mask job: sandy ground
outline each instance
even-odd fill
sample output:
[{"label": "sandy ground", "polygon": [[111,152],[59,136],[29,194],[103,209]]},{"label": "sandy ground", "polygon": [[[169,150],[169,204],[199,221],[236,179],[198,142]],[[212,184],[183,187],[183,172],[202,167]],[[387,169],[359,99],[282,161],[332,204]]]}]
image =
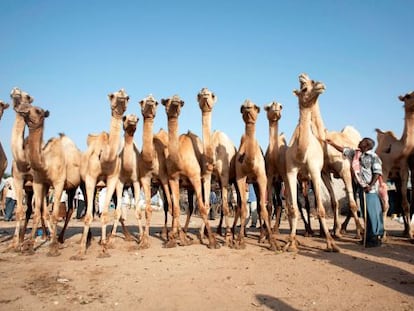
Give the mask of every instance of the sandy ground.
[{"label": "sandy ground", "polygon": [[[259,229],[248,229],[247,247],[243,250],[231,249],[223,245],[220,249],[212,250],[201,244],[165,249],[160,235],[163,219],[163,212],[154,212],[151,233],[151,248],[139,251],[136,242],[124,241],[120,229],[109,258],[97,258],[100,248],[99,244],[100,222],[97,218],[93,224],[94,238],[84,261],[73,261],[68,259],[78,251],[83,222],[72,219],[60,257],[50,257],[46,255],[49,246],[38,238],[36,245],[36,253],[30,256],[12,252],[3,252],[9,243],[15,223],[0,221],[0,271],[2,279],[2,287],[0,291],[0,310],[227,310],[414,310],[414,245],[401,235],[402,225],[389,219],[387,223],[391,237],[384,247],[364,249],[354,238],[355,232],[351,223],[349,233],[338,244],[341,248],[341,253],[328,253],[324,251],[325,243],[320,237],[304,237],[302,223],[298,233],[301,244],[299,253],[276,253],[267,249],[268,244],[258,244]],[[283,220],[278,238],[281,242],[287,238],[288,222]],[[190,236],[194,236],[202,219],[193,215]],[[131,232],[136,234],[137,230],[135,219],[131,210],[127,223]],[[316,220],[312,227],[318,228]]]}]

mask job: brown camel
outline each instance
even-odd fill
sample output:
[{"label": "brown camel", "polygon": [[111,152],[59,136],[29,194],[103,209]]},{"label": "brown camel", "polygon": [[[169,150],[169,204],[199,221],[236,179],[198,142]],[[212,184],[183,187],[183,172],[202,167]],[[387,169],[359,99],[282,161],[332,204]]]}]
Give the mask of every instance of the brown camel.
[{"label": "brown camel", "polygon": [[[376,128],[378,145],[376,149],[376,152],[381,159],[382,163],[383,180],[386,181],[388,180],[392,171],[398,171],[401,179],[401,183],[402,205],[404,213],[404,233],[412,239],[414,234],[414,228],[410,228],[410,208],[407,196],[408,168],[408,164],[407,160],[414,152],[414,91],[403,96],[399,96],[399,100],[404,102],[404,108],[405,112],[404,121],[404,127],[402,135],[399,140],[392,131],[385,132]],[[388,202],[383,202],[383,209],[384,225],[385,223],[385,219],[389,205]]]},{"label": "brown camel", "polygon": [[303,171],[309,174],[313,183],[316,202],[316,208],[327,242],[327,250],[332,251],[339,251],[327,227],[325,216],[325,210],[322,203],[321,190],[321,174],[324,162],[324,152],[322,143],[316,132],[315,127],[312,121],[312,112],[320,94],[324,93],[325,87],[323,83],[311,80],[306,74],[300,74],[299,79],[301,88],[298,90],[294,90],[294,94],[298,97],[300,114],[299,123],[296,128],[286,154],[286,164],[288,185],[288,212],[290,217],[291,231],[288,242],[284,248],[294,251],[297,251],[297,245],[296,236],[298,212],[297,197],[297,177],[299,172]]},{"label": "brown camel", "polygon": [[[222,200],[222,210],[224,215],[226,228],[226,243],[229,247],[232,243],[232,236],[229,217],[228,194],[229,181],[235,179],[235,160],[236,148],[227,135],[220,131],[216,131],[211,135],[211,120],[212,110],[217,100],[216,95],[206,88],[204,88],[198,93],[197,98],[202,114],[203,159],[203,164],[202,171],[204,191],[204,202],[208,214],[210,207],[210,198],[212,177],[217,180],[221,188]],[[200,238],[204,233],[204,225],[200,230]]]},{"label": "brown camel", "polygon": [[[7,167],[8,163],[6,155],[0,141],[0,177],[3,177],[3,175]],[[9,106],[9,104],[5,103],[4,102],[0,100],[0,120],[1,120],[4,110],[6,110]]]},{"label": "brown camel", "polygon": [[[29,130],[29,134],[27,140],[27,147],[30,165],[33,170],[33,185],[35,209],[31,238],[28,242],[29,247],[29,251],[33,251],[33,246],[38,224],[41,219],[42,205],[44,218],[48,219],[48,211],[44,204],[46,194],[51,186],[54,190],[54,195],[55,199],[53,205],[51,223],[51,241],[48,255],[54,256],[59,255],[58,249],[57,226],[59,218],[59,211],[60,199],[64,189],[68,194],[68,200],[70,213],[66,213],[66,223],[62,232],[65,230],[73,210],[72,204],[75,191],[80,184],[81,180],[80,175],[80,167],[81,153],[72,140],[62,134],[56,138],[52,138],[43,146],[44,121],[49,115],[49,111],[40,108],[29,104],[22,104],[16,107],[16,112],[22,116]],[[60,236],[63,238],[63,232]]]},{"label": "brown camel", "polygon": [[[145,229],[141,235],[139,248],[141,249],[150,247],[149,232],[152,215],[151,198],[151,187],[154,183],[162,186],[163,191],[166,201],[164,204],[165,217],[167,217],[167,213],[172,204],[168,182],[168,178],[166,162],[166,156],[168,145],[168,133],[163,130],[154,135],[152,131],[158,103],[151,94],[139,102],[143,119],[143,144],[139,164],[140,182],[144,191],[145,201],[145,212],[146,222]],[[162,236],[166,238],[167,234],[167,218],[165,220]],[[138,217],[141,218],[141,213],[137,206]]]},{"label": "brown camel", "polygon": [[117,92],[108,95],[111,111],[111,120],[109,133],[105,132],[98,134],[89,134],[87,141],[88,149],[82,154],[81,167],[81,175],[86,187],[87,207],[86,215],[84,219],[85,223],[78,254],[70,258],[76,260],[82,259],[85,255],[88,235],[93,218],[94,200],[94,195],[96,187],[99,182],[106,182],[107,191],[101,216],[102,227],[101,242],[102,250],[100,257],[110,256],[107,250],[106,225],[109,220],[109,204],[119,179],[119,175],[121,167],[121,161],[118,155],[121,136],[122,119],[127,107],[129,97],[123,88]]},{"label": "brown camel", "polygon": [[[140,189],[138,167],[139,151],[134,141],[134,136],[139,119],[135,114],[130,114],[123,117],[124,141],[123,147],[119,155],[121,162],[121,167],[119,175],[119,180],[116,187],[116,191],[117,201],[115,213],[115,220],[111,235],[107,239],[109,244],[111,237],[116,235],[118,221],[120,220],[124,234],[127,240],[133,240],[133,238],[125,226],[125,219],[122,218],[122,201],[123,191],[125,187],[132,187],[134,192],[135,204],[136,211],[139,211],[138,205]],[[142,226],[139,217],[139,225],[140,233],[142,233]]]},{"label": "brown camel", "polygon": [[249,100],[245,100],[240,110],[245,124],[245,132],[241,139],[241,143],[236,155],[236,165],[235,163],[237,188],[240,190],[240,207],[237,208],[237,213],[234,221],[233,230],[240,215],[241,221],[240,231],[237,240],[233,245],[237,248],[245,248],[245,243],[244,239],[245,235],[245,226],[247,211],[247,204],[246,183],[251,182],[257,184],[258,200],[258,205],[260,209],[261,218],[264,220],[270,244],[270,249],[275,250],[280,248],[272,233],[269,219],[268,211],[266,207],[266,195],[267,179],[265,165],[265,160],[259,144],[255,137],[257,117],[260,111],[259,107]]},{"label": "brown camel", "polygon": [[[20,250],[24,237],[29,219],[32,213],[32,204],[33,190],[32,188],[33,172],[30,166],[28,155],[25,148],[24,136],[25,132],[25,122],[23,118],[16,110],[21,104],[31,104],[34,99],[27,93],[16,87],[12,89],[10,96],[12,100],[13,108],[16,113],[15,119],[12,130],[11,139],[11,149],[13,158],[12,165],[12,171],[16,200],[16,207],[15,211],[16,219],[16,226],[14,236],[9,248],[18,251]],[[26,214],[23,202],[25,194],[26,194],[25,200],[27,205]],[[25,217],[25,221],[22,227],[22,221]]]},{"label": "brown camel", "polygon": [[180,209],[179,200],[179,194],[180,182],[183,187],[192,187],[195,191],[198,207],[208,232],[209,242],[208,248],[219,248],[207,218],[207,212],[202,197],[201,170],[202,145],[200,140],[196,135],[189,133],[178,136],[178,118],[184,103],[179,96],[175,95],[167,99],[162,99],[161,103],[165,106],[168,122],[168,147],[167,168],[169,179],[169,183],[172,195],[173,215],[172,231],[166,246],[175,248],[177,235],[180,237],[180,241],[184,245],[188,244],[186,237],[179,224]]}]

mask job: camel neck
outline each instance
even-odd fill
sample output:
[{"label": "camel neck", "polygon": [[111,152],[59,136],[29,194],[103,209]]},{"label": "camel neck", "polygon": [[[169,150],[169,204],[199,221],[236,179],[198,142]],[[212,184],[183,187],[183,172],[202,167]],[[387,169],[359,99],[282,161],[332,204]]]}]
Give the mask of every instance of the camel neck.
[{"label": "camel neck", "polygon": [[43,131],[43,126],[33,129],[29,129],[28,142],[28,146],[30,157],[30,164],[32,168],[36,171],[44,172],[44,164],[42,151]]},{"label": "camel neck", "polygon": [[299,124],[298,139],[297,161],[298,160],[302,162],[303,161],[308,147],[310,142],[311,130],[311,117],[312,113],[311,108],[300,108]]},{"label": "camel neck", "polygon": [[16,162],[20,163],[22,162],[26,162],[26,158],[24,152],[24,140],[25,122],[23,118],[23,117],[16,113],[16,117],[13,125],[11,139],[11,147],[13,158]]},{"label": "camel neck", "polygon": [[246,154],[247,162],[249,162],[249,158],[251,160],[255,158],[255,154],[256,138],[255,140],[256,124],[254,123],[246,123],[245,128],[245,138],[246,150]]},{"label": "camel neck", "polygon": [[278,121],[273,121],[275,120],[270,121],[269,119],[269,153],[271,154],[278,151],[279,147],[278,142]]},{"label": "camel neck", "polygon": [[206,164],[205,162],[205,167],[209,167],[210,165],[208,164],[212,164],[213,160],[213,148],[211,140],[211,111],[203,111],[202,114],[202,126],[203,144],[203,148]]},{"label": "camel neck", "polygon": [[152,162],[154,157],[153,133],[153,129],[154,119],[152,118],[144,118],[143,131],[143,138],[142,157],[143,161],[148,162]]},{"label": "camel neck", "polygon": [[121,124],[121,119],[113,117],[111,117],[110,127],[109,138],[109,146],[108,151],[105,157],[103,157],[105,161],[112,161],[117,157],[120,140]]},{"label": "camel neck", "polygon": [[178,119],[176,118],[168,118],[168,147],[169,159],[173,162],[177,164],[179,164],[179,149],[178,128]]},{"label": "camel neck", "polygon": [[311,120],[312,118],[312,125],[314,129],[315,135],[317,138],[324,141],[325,139],[325,128],[323,120],[321,115],[320,108],[318,101],[319,100],[316,100],[314,106],[313,104]]}]

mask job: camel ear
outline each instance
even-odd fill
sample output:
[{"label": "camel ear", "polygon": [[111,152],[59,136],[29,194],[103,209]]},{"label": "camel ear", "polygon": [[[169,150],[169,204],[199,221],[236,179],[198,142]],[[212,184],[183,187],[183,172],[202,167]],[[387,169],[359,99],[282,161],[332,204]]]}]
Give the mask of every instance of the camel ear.
[{"label": "camel ear", "polygon": [[400,101],[404,101],[404,96],[399,95],[401,96],[398,97]]},{"label": "camel ear", "polygon": [[111,101],[113,99],[114,95],[115,94],[111,93],[109,95],[108,93],[108,97]]},{"label": "camel ear", "polygon": [[3,107],[4,111],[5,109],[9,108],[9,104],[7,103],[3,103]]},{"label": "camel ear", "polygon": [[216,103],[217,102],[217,98],[215,94],[213,92],[212,94],[213,102]]},{"label": "camel ear", "polygon": [[184,101],[182,100],[180,102],[182,108],[184,105]]},{"label": "camel ear", "polygon": [[44,113],[44,117],[46,118],[49,117],[50,113],[47,109]]},{"label": "camel ear", "polygon": [[260,113],[260,107],[256,105],[255,106],[256,111],[257,109],[257,113]]},{"label": "camel ear", "polygon": [[270,104],[265,104],[264,106],[264,110],[267,111],[270,109]]},{"label": "camel ear", "polygon": [[243,114],[244,110],[244,109],[245,108],[243,104],[240,108],[240,113]]},{"label": "camel ear", "polygon": [[123,123],[126,119],[126,117],[125,115],[122,117]]},{"label": "camel ear", "polygon": [[293,89],[293,94],[296,96],[298,96],[300,92],[301,91],[299,91],[295,89],[294,91]]},{"label": "camel ear", "polygon": [[163,106],[167,106],[166,105],[168,101],[168,99],[161,99],[161,103]]}]

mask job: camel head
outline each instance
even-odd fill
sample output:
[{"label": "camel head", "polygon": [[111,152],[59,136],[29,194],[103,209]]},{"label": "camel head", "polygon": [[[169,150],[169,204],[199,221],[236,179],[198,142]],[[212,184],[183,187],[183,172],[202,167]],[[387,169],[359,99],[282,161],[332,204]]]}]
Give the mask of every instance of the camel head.
[{"label": "camel head", "polygon": [[0,100],[0,118],[1,120],[4,110],[7,110],[5,109],[9,108],[9,104],[5,103],[4,102]]},{"label": "camel head", "polygon": [[44,125],[44,119],[48,117],[49,115],[49,111],[36,106],[32,106],[31,104],[24,103],[26,104],[21,104],[15,108],[16,112],[17,113],[22,116],[25,121],[26,124],[30,130],[38,129]]},{"label": "camel head", "polygon": [[414,91],[412,92],[407,94],[403,96],[399,96],[399,100],[403,102],[404,102],[404,107],[406,112],[413,113],[414,111]]},{"label": "camel head", "polygon": [[272,102],[264,106],[265,111],[267,112],[267,116],[268,120],[272,122],[276,122],[280,120],[281,116],[282,106],[281,104],[275,101]]},{"label": "camel head", "polygon": [[13,107],[16,111],[16,107],[20,105],[21,104],[30,104],[33,102],[34,98],[29,95],[28,93],[23,91],[16,87],[14,87],[11,92],[10,96],[13,102]]},{"label": "camel head", "polygon": [[139,118],[134,114],[130,114],[126,116],[123,116],[123,127],[124,131],[128,133],[129,135],[133,136],[136,130],[137,124],[139,120]]},{"label": "camel head", "polygon": [[112,93],[108,95],[108,97],[110,101],[111,109],[112,113],[111,114],[114,118],[118,119],[122,119],[123,115],[126,111],[129,98],[128,94],[126,93],[124,89],[120,89],[118,92]]},{"label": "camel head", "polygon": [[260,107],[259,107],[255,104],[249,100],[247,98],[241,107],[240,111],[241,111],[243,119],[245,123],[256,123],[257,118],[259,113],[260,113]]},{"label": "camel head", "polygon": [[214,93],[209,90],[206,88],[202,88],[200,92],[199,92],[197,96],[197,100],[199,104],[200,109],[204,112],[211,112],[213,107],[217,100],[217,98]]},{"label": "camel head", "polygon": [[310,79],[307,74],[303,73],[299,75],[300,90],[293,90],[294,94],[298,97],[300,106],[305,108],[309,108],[315,104],[318,97],[321,94],[325,91],[325,86],[323,83],[316,81]]},{"label": "camel head", "polygon": [[161,102],[165,107],[168,119],[173,118],[178,118],[179,115],[181,111],[181,109],[184,105],[184,101],[180,99],[179,95],[174,95],[173,97],[165,99],[162,99]]},{"label": "camel head", "polygon": [[151,94],[146,97],[147,98],[142,99],[139,103],[141,107],[141,112],[145,120],[146,119],[154,119],[156,114],[156,110],[158,105],[158,103],[154,97]]}]

